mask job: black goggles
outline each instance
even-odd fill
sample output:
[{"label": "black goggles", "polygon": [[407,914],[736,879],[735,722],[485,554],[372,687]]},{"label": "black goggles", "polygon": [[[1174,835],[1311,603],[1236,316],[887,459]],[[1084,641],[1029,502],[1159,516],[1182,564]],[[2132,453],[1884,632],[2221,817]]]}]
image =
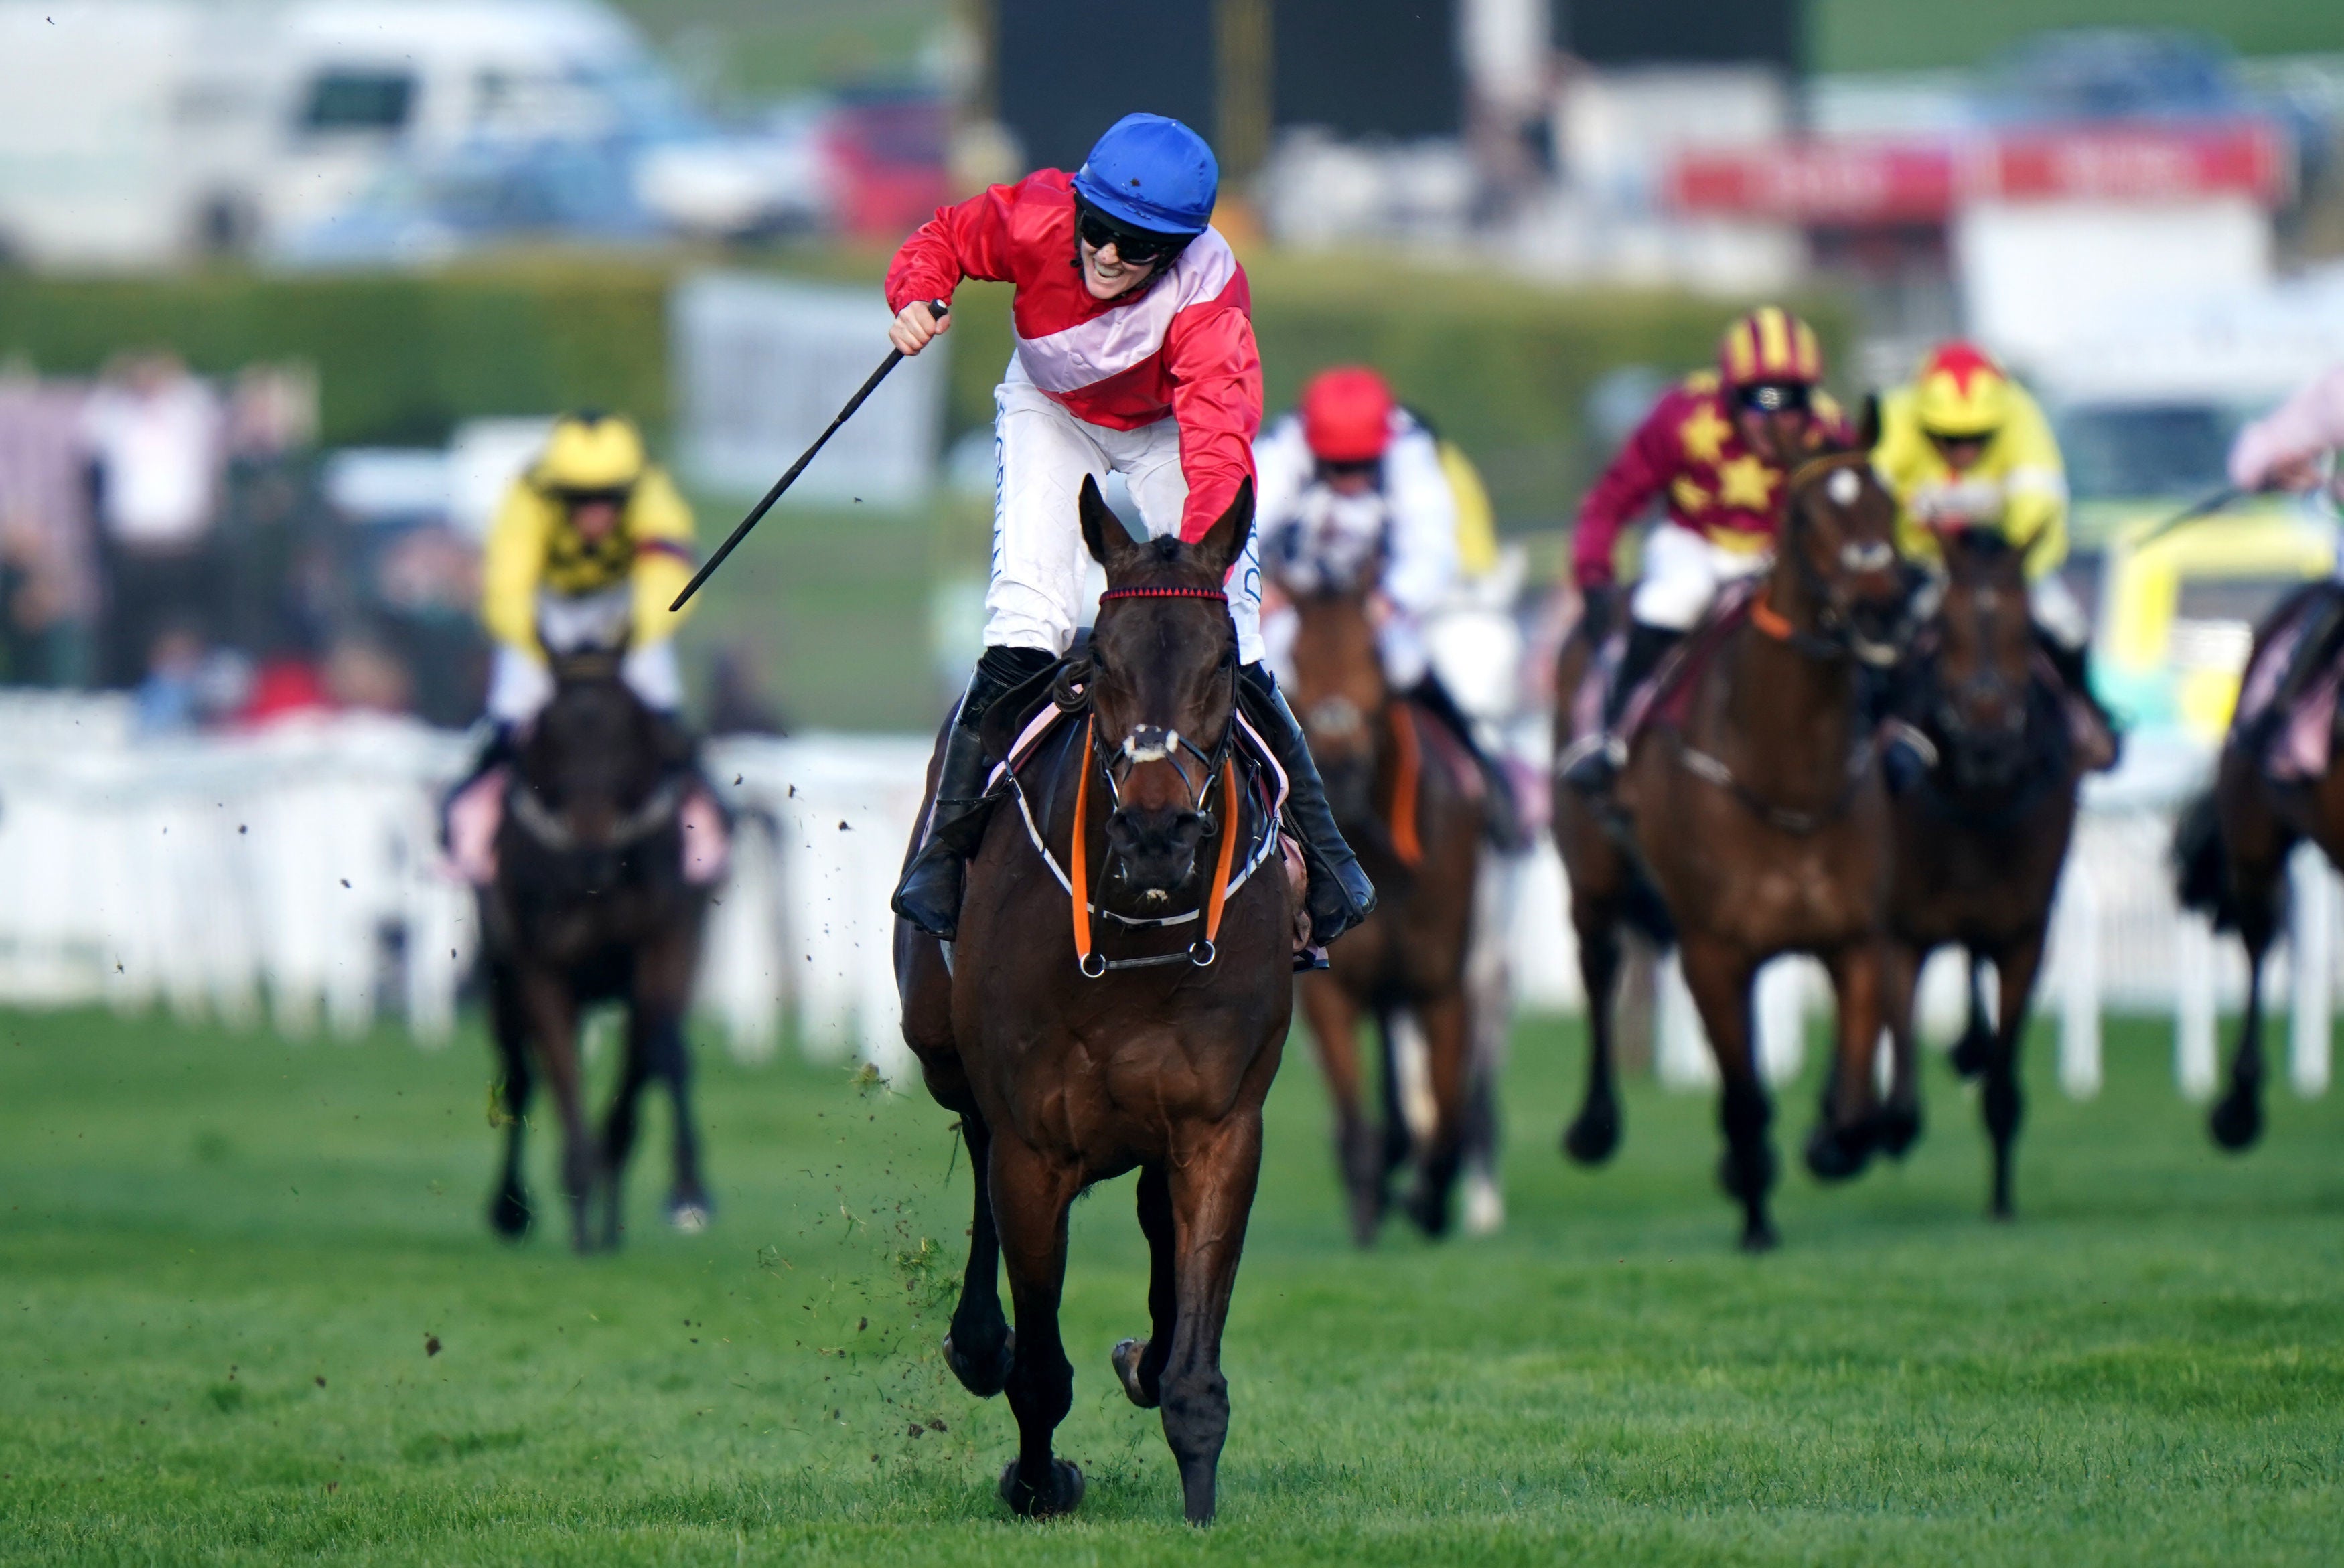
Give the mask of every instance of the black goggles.
[{"label": "black goggles", "polygon": [[1380,457],[1360,459],[1318,459],[1317,465],[1319,474],[1328,477],[1359,477],[1378,475],[1381,467]]},{"label": "black goggles", "polygon": [[1180,251],[1191,236],[1137,229],[1116,223],[1086,204],[1077,202],[1077,229],[1081,241],[1097,250],[1112,245],[1124,263],[1143,265],[1161,260]]},{"label": "black goggles", "polygon": [[1809,388],[1803,384],[1787,382],[1763,382],[1742,386],[1735,390],[1735,400],[1738,406],[1748,410],[1765,413],[1808,410],[1811,406]]}]

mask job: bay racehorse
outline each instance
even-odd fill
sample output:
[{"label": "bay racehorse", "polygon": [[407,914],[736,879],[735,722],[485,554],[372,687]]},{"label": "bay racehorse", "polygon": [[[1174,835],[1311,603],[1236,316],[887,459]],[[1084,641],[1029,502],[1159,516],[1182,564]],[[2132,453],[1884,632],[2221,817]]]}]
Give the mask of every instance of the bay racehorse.
[{"label": "bay racehorse", "polygon": [[[1019,1515],[1064,1514],[1081,1500],[1081,1471],[1052,1452],[1053,1433],[1072,1405],[1072,1375],[1059,1332],[1069,1204],[1090,1185],[1137,1169],[1138,1222],[1150,1248],[1149,1334],[1116,1345],[1110,1360],[1130,1400],[1160,1411],[1192,1523],[1211,1519],[1229,1407],[1219,1348],[1262,1157],[1262,1111],[1290,1018],[1296,898],[1282,871],[1276,800],[1239,746],[1236,643],[1221,585],[1251,528],[1251,483],[1198,543],[1134,542],[1086,478],[1079,501],[1083,539],[1107,576],[1088,655],[995,705],[985,729],[1001,793],[969,869],[956,940],[949,948],[898,921],[894,946],[905,1032],[933,1097],[961,1118],[976,1187],[968,1266],[944,1352],[956,1376],[980,1398],[1005,1390],[1019,1427],[1019,1454],[1002,1473],[1000,1494]],[[1046,686],[1066,719],[1019,754],[1014,727]],[[1005,1264],[1016,1327],[1003,1319],[996,1267]]]},{"label": "bay racehorse", "polygon": [[[2209,1132],[2220,1147],[2241,1151],[2258,1141],[2263,1124],[2262,988],[2265,960],[2284,923],[2288,860],[2297,844],[2316,844],[2331,864],[2344,869],[2344,748],[2336,671],[2308,670],[2301,682],[2278,679],[2295,639],[2317,635],[2320,596],[2339,591],[2324,582],[2298,591],[2274,610],[2256,631],[2237,718],[2218,760],[2213,786],[2186,806],[2176,828],[2174,858],[2179,901],[2240,936],[2248,960],[2248,990],[2226,1093],[2209,1113]],[[2269,754],[2274,743],[2288,754],[2283,774]],[[2257,691],[2275,683],[2277,693]]]},{"label": "bay racehorse", "polygon": [[[1860,694],[1864,667],[1892,664],[1905,634],[1911,581],[1892,541],[1896,508],[1862,449],[1814,457],[1787,477],[1776,557],[1753,592],[1713,614],[1665,668],[1610,801],[1591,799],[1556,776],[1554,829],[1568,875],[1591,1030],[1587,1100],[1564,1144],[1583,1163],[1608,1158],[1619,1134],[1610,1013],[1625,924],[1679,941],[1683,971],[1722,1074],[1723,1185],[1743,1207],[1743,1247],[1754,1251],[1776,1243],[1766,1203],[1777,1170],[1768,1131],[1773,1111],[1754,1050],[1751,992],[1758,968],[1783,952],[1813,953],[1829,970],[1838,1005],[1838,1046],[1806,1161],[1825,1181],[1851,1177],[1865,1164],[1876,1138],[1873,1065],[1882,1021],[1882,959],[1889,880],[1888,801]],[[1566,641],[1557,677],[1562,701],[1579,690],[1593,652],[1583,629]],[[1571,714],[1557,724],[1559,747],[1569,748]]]},{"label": "bay racehorse", "polygon": [[[710,889],[687,880],[683,839],[687,800],[697,781],[687,740],[674,724],[650,709],[620,678],[620,655],[596,651],[555,659],[556,689],[516,751],[495,840],[495,872],[479,896],[492,1028],[503,1071],[499,1107],[508,1137],[501,1182],[490,1208],[492,1225],[509,1237],[525,1232],[532,1216],[521,1173],[523,1130],[537,1071],[548,1080],[561,1123],[563,1182],[576,1249],[617,1245],[622,1221],[621,1177],[637,1133],[640,1095],[655,1077],[672,1098],[674,1174],[666,1213],[682,1230],[702,1229],[712,1209],[701,1177],[684,1024],[699,956]],[[625,1006],[624,1053],[616,1091],[599,1137],[588,1126],[578,1034],[582,1009],[610,1000]],[[598,1235],[588,1209],[598,1191],[603,1203]]]},{"label": "bay racehorse", "polygon": [[[2022,555],[1994,532],[1964,529],[1945,537],[1945,579],[1938,613],[1923,628],[1907,671],[1908,710],[1936,760],[1896,801],[1893,815],[1895,847],[1886,973],[1887,1014],[1894,1040],[1892,1082],[1879,1124],[1884,1149],[1902,1155],[1921,1125],[1914,1012],[1917,975],[1932,950],[1949,944],[1966,950],[1970,1020],[1953,1062],[1965,1076],[1983,1076],[1982,1115],[1995,1150],[1990,1213],[2011,1216],[2013,1146],[2023,1111],[2016,1056],[2040,967],[2055,895],[2076,822],[2083,769],[2061,689],[2035,645]],[[1998,980],[1998,1008],[1988,1024],[1979,971],[1991,961]]]},{"label": "bay racehorse", "polygon": [[[1378,556],[1350,581],[1290,590],[1296,615],[1293,699],[1339,826],[1379,891],[1377,910],[1329,952],[1329,970],[1303,976],[1300,1000],[1335,1101],[1337,1161],[1347,1187],[1354,1240],[1369,1246],[1384,1216],[1389,1172],[1411,1158],[1417,1170],[1407,1211],[1429,1235],[1446,1232],[1466,1136],[1476,1034],[1468,977],[1484,814],[1478,794],[1468,791],[1453,743],[1432,717],[1387,687],[1368,597],[1383,566]],[[1381,1095],[1385,1125],[1377,1128],[1364,1111],[1359,1031],[1363,1018],[1374,1021],[1388,1090],[1400,1070],[1395,1027],[1409,1013],[1420,1028],[1433,1115],[1430,1130],[1416,1148],[1396,1093]]]}]

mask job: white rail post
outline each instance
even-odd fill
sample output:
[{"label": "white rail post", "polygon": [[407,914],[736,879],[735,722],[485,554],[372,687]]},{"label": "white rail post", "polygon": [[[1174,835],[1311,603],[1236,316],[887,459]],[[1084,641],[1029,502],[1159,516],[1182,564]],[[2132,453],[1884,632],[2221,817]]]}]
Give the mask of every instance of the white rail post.
[{"label": "white rail post", "polygon": [[2103,1084],[2100,954],[2099,948],[2100,910],[2096,889],[2084,870],[2071,863],[2063,883],[2055,912],[2054,942],[2059,969],[2060,1014],[2058,1075],[2063,1091],[2075,1100],[2096,1098]]},{"label": "white rail post", "polygon": [[2320,849],[2307,843],[2297,848],[2289,866],[2291,928],[2291,1080],[2297,1093],[2309,1099],[2324,1093],[2329,1082],[2333,992],[2335,879]]},{"label": "white rail post", "polygon": [[2179,915],[2175,930],[2176,1081],[2182,1094],[2194,1101],[2206,1101],[2214,1092],[2217,1072],[2214,932],[2208,920],[2187,910]]},{"label": "white rail post", "polygon": [[1809,976],[1805,962],[1793,956],[1772,960],[1761,969],[1754,982],[1755,1046],[1760,1071],[1767,1084],[1777,1088],[1795,1081],[1803,1064],[1806,1001]]}]

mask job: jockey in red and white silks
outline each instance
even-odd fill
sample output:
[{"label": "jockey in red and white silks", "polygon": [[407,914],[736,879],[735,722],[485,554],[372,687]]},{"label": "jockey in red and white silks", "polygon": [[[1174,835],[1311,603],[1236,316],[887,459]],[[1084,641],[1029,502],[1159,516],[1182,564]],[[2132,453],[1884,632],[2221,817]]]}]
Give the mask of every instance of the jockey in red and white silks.
[{"label": "jockey in red and white silks", "polygon": [[[995,518],[984,652],[945,739],[926,834],[897,889],[893,908],[915,928],[944,940],[955,934],[965,866],[988,813],[980,720],[994,701],[1064,655],[1080,621],[1088,557],[1079,531],[1078,499],[1084,478],[1124,474],[1148,534],[1199,541],[1253,475],[1251,442],[1261,423],[1262,387],[1246,275],[1209,219],[1217,194],[1217,164],[1200,136],[1174,119],[1135,114],[1112,126],[1075,174],[1048,169],[941,210],[901,246],[885,281],[896,348],[914,355],[950,325],[931,310],[967,277],[1012,283],[1015,354],[995,396]],[[1313,941],[1321,944],[1364,918],[1375,896],[1335,825],[1299,730],[1261,660],[1259,553],[1252,533],[1225,582],[1237,645],[1239,704],[1288,776],[1288,818],[1302,836]]]}]

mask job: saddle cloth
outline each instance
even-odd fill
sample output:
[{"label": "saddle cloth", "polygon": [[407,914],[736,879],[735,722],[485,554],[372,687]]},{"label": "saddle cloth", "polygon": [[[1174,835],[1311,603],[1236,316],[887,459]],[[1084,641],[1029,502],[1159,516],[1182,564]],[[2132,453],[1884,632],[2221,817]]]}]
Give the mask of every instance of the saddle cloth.
[{"label": "saddle cloth", "polygon": [[[2283,783],[2307,782],[2325,775],[2330,762],[2340,696],[2344,696],[2344,645],[2339,645],[2323,668],[2302,681],[2288,712],[2278,717],[2261,763],[2271,778]],[[2232,732],[2239,735],[2264,721],[2279,695],[2278,687],[2319,616],[2316,613],[2328,597],[2344,591],[2334,584],[2319,584],[2299,592],[2281,607],[2242,678]]]},{"label": "saddle cloth", "polygon": [[[1760,579],[1744,579],[1726,586],[1706,616],[1629,697],[1622,711],[1621,739],[1631,744],[1650,722],[1681,726],[1686,719],[1702,675],[1733,630],[1746,619],[1763,585]],[[1572,699],[1572,736],[1593,735],[1601,729],[1605,692],[1625,650],[1625,629],[1613,632],[1591,661]]]}]

